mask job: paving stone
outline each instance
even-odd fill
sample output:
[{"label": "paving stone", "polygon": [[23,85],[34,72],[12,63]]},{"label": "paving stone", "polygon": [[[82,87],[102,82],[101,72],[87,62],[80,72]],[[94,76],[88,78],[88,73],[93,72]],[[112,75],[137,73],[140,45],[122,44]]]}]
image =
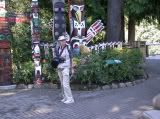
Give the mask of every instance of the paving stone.
[{"label": "paving stone", "polygon": [[[0,91],[0,119],[137,119],[145,111],[149,111],[151,106],[152,98],[159,93],[160,89],[160,66],[160,61],[155,61],[155,60],[151,62],[147,60],[147,66],[148,68],[147,72],[153,72],[152,77],[149,77],[155,80],[148,80],[138,85],[133,86],[124,88],[120,88],[113,90],[88,91],[72,91],[75,101],[75,103],[68,105],[64,104],[60,101],[61,99],[61,89],[52,89],[48,88],[48,89],[39,88],[30,90],[28,89],[23,90],[19,89],[7,91]],[[104,86],[101,88],[106,89],[111,88],[108,86]]]},{"label": "paving stone", "polygon": [[112,89],[117,89],[118,87],[118,85],[113,83],[112,86],[111,84]]},{"label": "paving stone", "polygon": [[136,80],[136,82],[135,80],[136,84],[142,83],[142,80]]},{"label": "paving stone", "polygon": [[133,81],[132,84],[135,85],[137,84],[136,81]]},{"label": "paving stone", "polygon": [[121,88],[125,88],[126,86],[126,84],[124,83],[120,83],[119,86]]},{"label": "paving stone", "polygon": [[125,83],[127,87],[129,87],[133,86],[132,82],[129,82]]},{"label": "paving stone", "polygon": [[142,79],[142,82],[146,81],[146,79]]},{"label": "paving stone", "polygon": [[44,88],[44,85],[36,84],[34,84],[34,88],[37,89]]},{"label": "paving stone", "polygon": [[58,85],[57,84],[49,83],[49,88],[56,89],[58,89]]},{"label": "paving stone", "polygon": [[27,85],[23,84],[18,84],[16,88],[19,89],[27,89],[28,88]]},{"label": "paving stone", "polygon": [[[159,86],[160,80],[149,80],[149,82],[142,83],[133,87],[121,88],[114,90],[89,91],[73,91],[73,95],[75,99],[75,103],[70,105],[66,105],[60,102],[61,98],[60,99],[59,95],[61,91],[58,89],[43,89],[43,88],[28,90],[17,90],[9,92],[4,92],[0,93],[0,116],[3,119],[7,118],[14,119],[28,119],[26,118],[33,119],[88,119],[126,119],[128,118],[119,118],[121,117],[126,117],[121,115],[126,115],[131,114],[131,112],[135,110],[139,110],[141,106],[148,104],[152,99],[153,95],[157,94],[158,91],[153,89]],[[130,119],[136,119],[134,115],[130,115]],[[110,86],[105,86],[108,87]]]},{"label": "paving stone", "polygon": [[0,86],[0,90],[10,90],[15,89],[17,85],[8,85],[4,86]]},{"label": "paving stone", "polygon": [[30,84],[26,87],[29,89],[30,89],[34,88],[34,85],[32,84]]},{"label": "paving stone", "polygon": [[103,91],[104,90],[109,89],[112,87],[108,85],[106,85],[102,86]]}]

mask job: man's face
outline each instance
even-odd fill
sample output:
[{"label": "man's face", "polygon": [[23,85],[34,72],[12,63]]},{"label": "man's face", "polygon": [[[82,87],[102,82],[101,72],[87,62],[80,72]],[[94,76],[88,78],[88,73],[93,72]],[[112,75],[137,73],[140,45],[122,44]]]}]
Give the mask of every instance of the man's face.
[{"label": "man's face", "polygon": [[60,42],[59,40],[60,46],[65,46],[66,44],[66,40],[61,40]]}]

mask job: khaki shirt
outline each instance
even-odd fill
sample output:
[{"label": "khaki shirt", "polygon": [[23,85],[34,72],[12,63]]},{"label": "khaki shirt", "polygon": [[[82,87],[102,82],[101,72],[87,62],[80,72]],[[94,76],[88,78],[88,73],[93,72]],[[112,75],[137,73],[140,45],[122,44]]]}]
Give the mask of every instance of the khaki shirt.
[{"label": "khaki shirt", "polygon": [[[65,59],[64,63],[60,63],[58,66],[58,69],[69,68],[71,67],[71,61],[69,53],[67,47],[65,47],[60,57],[63,57]],[[59,54],[62,50],[62,48],[59,48]]]}]

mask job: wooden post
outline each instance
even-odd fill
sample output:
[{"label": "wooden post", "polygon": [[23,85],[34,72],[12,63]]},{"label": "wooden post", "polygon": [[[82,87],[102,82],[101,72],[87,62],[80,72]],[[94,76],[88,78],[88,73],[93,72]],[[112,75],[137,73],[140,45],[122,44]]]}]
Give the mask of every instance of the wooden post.
[{"label": "wooden post", "polygon": [[149,45],[146,45],[146,57],[149,57]]},{"label": "wooden post", "polygon": [[63,35],[66,31],[65,15],[64,13],[65,13],[64,7],[65,3],[64,5],[65,1],[63,0],[52,0],[53,10],[53,17],[54,15],[53,22],[53,29],[52,27],[53,40],[55,41],[57,40],[59,36]]}]

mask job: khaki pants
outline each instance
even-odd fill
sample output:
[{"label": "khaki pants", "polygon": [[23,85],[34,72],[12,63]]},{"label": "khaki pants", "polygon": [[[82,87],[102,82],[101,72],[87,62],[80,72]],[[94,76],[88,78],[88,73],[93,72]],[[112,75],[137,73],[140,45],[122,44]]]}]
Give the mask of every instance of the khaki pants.
[{"label": "khaki pants", "polygon": [[73,98],[70,86],[69,72],[69,68],[65,68],[63,69],[58,69],[58,75],[60,80],[62,92],[63,98],[65,98],[67,100],[73,99]]}]

